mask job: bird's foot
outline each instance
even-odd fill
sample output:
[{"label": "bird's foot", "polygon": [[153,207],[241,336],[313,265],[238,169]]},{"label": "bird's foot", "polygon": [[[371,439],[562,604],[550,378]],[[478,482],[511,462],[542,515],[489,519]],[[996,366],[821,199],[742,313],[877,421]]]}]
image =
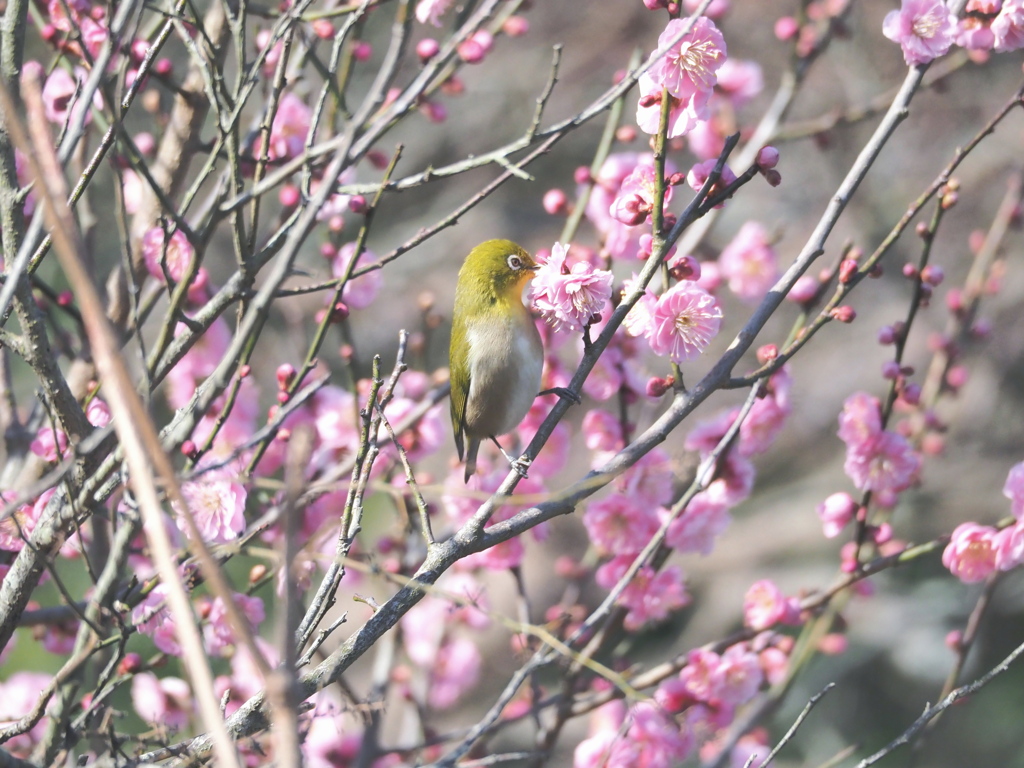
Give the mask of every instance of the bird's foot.
[{"label": "bird's foot", "polygon": [[577,405],[581,405],[581,400],[580,396],[570,389],[565,387],[555,387],[541,391],[538,396],[542,396],[550,394],[554,394],[560,397],[568,400]]},{"label": "bird's foot", "polygon": [[528,479],[528,469],[532,462],[526,455],[515,459],[510,462],[512,469],[523,479]]}]

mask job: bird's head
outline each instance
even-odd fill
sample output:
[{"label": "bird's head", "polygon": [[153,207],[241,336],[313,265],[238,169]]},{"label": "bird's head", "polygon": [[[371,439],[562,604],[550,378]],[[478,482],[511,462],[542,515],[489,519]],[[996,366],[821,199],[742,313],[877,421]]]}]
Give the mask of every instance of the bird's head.
[{"label": "bird's head", "polygon": [[484,242],[474,248],[467,258],[463,268],[466,277],[472,282],[482,286],[487,285],[496,295],[505,296],[512,292],[520,294],[523,288],[539,267],[531,255],[518,245],[508,240],[495,239]]}]

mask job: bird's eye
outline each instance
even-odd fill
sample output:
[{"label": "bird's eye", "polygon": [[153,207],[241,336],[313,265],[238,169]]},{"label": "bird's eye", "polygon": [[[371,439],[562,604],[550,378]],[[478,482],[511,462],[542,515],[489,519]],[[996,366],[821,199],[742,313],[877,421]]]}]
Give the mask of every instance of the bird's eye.
[{"label": "bird's eye", "polygon": [[513,255],[508,257],[507,261],[508,267],[514,270],[518,270],[522,268],[523,263],[520,257]]}]

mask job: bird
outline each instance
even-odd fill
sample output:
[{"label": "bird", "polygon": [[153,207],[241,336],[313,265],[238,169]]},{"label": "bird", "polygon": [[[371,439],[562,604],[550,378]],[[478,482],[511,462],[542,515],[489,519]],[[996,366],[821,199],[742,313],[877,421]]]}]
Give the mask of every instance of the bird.
[{"label": "bird", "polygon": [[523,293],[539,266],[532,256],[516,243],[501,238],[482,242],[470,251],[459,272],[456,286],[449,356],[451,394],[450,411],[459,461],[465,456],[465,483],[475,474],[478,453],[482,440],[491,439],[517,472],[526,476],[526,459],[513,459],[500,445],[496,437],[510,432],[523,420],[540,391],[544,354],[541,338],[533,318],[523,301]]}]

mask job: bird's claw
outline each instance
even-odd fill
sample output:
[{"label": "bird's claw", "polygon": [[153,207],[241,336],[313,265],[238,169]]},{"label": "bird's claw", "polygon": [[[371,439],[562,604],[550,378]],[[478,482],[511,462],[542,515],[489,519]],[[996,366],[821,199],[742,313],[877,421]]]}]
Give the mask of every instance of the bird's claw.
[{"label": "bird's claw", "polygon": [[512,461],[511,464],[512,469],[523,479],[528,479],[528,469],[532,462],[528,457],[524,456]]},{"label": "bird's claw", "polygon": [[553,388],[547,389],[539,393],[539,396],[554,394],[561,398],[567,399],[576,405],[580,405],[582,401],[579,395],[570,389],[565,387],[555,387]]}]

